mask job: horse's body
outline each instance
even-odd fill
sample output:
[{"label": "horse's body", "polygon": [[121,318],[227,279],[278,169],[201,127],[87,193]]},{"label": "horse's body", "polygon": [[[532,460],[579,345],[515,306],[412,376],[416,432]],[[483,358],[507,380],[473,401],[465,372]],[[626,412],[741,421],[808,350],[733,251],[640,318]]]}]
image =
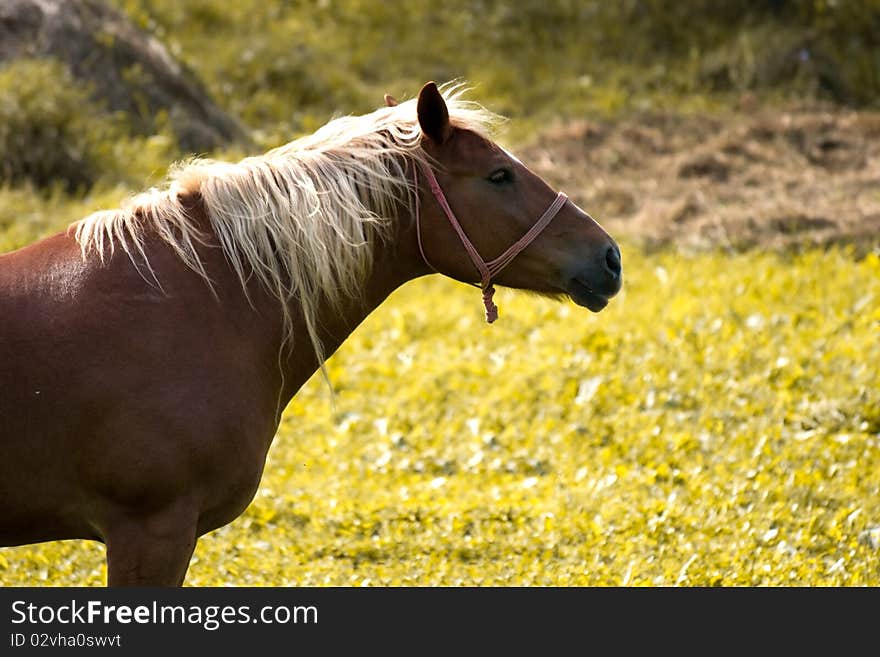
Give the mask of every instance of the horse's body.
[{"label": "horse's body", "polygon": [[[93,539],[106,542],[109,584],[180,585],[198,537],[235,519],[252,500],[284,405],[359,323],[399,285],[431,271],[421,251],[431,252],[431,265],[458,280],[474,280],[474,268],[426,187],[412,188],[416,168],[430,161],[477,250],[492,254],[515,240],[550,201],[554,192],[517,161],[472,130],[453,110],[451,123],[442,97],[431,83],[420,94],[417,114],[413,103],[384,111],[401,113],[421,133],[416,144],[389,156],[401,190],[414,192],[415,202],[404,193],[385,197],[382,216],[370,209],[370,194],[357,185],[352,193],[363,200],[367,224],[379,217],[381,226],[357,243],[350,234],[338,237],[351,248],[368,252],[355,290],[318,294],[303,304],[309,281],[286,269],[260,277],[258,259],[238,267],[229,235],[220,224],[205,175],[171,187],[161,204],[134,206],[125,219],[96,220],[0,257],[0,546],[60,539]],[[595,311],[620,288],[619,251],[601,228],[569,202],[540,237],[497,279],[499,283],[550,294],[567,294]],[[499,182],[480,183],[499,168],[516,174],[516,183],[496,192]],[[165,206],[173,208],[178,222],[165,231],[157,218]],[[265,253],[276,253],[287,244],[272,232]],[[313,260],[337,247],[313,246]],[[294,278],[299,286],[271,287]],[[272,179],[280,190],[284,177],[276,172]],[[414,208],[421,208],[421,223],[413,220]]]}]

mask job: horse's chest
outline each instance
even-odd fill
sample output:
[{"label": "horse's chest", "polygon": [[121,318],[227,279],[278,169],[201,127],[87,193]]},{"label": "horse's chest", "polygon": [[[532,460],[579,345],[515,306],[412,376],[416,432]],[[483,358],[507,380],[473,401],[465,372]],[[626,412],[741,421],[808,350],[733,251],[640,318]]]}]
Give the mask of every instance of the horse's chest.
[{"label": "horse's chest", "polygon": [[203,492],[199,525],[200,533],[214,529],[234,520],[247,508],[259,487],[265,463],[266,454],[271,437],[267,440],[261,432],[250,432],[238,435],[238,440],[232,443],[219,436],[210,456],[204,460],[199,474],[202,479],[200,487]]}]

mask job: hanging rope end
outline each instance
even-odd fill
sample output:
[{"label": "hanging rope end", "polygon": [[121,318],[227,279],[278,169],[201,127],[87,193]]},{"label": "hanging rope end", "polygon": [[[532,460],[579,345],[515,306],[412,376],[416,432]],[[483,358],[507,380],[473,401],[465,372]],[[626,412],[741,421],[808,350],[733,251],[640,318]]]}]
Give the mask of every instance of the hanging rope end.
[{"label": "hanging rope end", "polygon": [[493,300],[495,290],[494,286],[491,285],[483,289],[483,300],[486,312],[486,319],[487,323],[492,324],[498,319],[498,309]]}]

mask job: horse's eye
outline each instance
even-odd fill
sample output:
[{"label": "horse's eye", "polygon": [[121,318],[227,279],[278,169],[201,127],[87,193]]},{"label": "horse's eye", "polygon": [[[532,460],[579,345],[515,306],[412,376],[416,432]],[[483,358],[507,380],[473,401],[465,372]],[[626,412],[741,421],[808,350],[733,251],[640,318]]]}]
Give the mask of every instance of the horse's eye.
[{"label": "horse's eye", "polygon": [[511,170],[504,168],[495,171],[488,176],[488,180],[494,184],[500,184],[512,182],[513,178],[513,175]]}]

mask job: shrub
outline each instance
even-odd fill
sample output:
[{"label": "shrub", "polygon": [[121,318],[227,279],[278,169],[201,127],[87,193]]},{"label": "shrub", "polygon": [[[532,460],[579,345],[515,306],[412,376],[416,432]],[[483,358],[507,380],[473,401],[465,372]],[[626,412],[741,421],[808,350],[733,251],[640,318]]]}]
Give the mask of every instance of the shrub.
[{"label": "shrub", "polygon": [[16,60],[0,70],[0,180],[7,183],[29,181],[43,189],[60,183],[68,192],[89,188],[109,164],[109,152],[114,141],[125,135],[120,118],[105,112],[90,99],[87,89],[73,79],[68,70],[56,60]]}]

